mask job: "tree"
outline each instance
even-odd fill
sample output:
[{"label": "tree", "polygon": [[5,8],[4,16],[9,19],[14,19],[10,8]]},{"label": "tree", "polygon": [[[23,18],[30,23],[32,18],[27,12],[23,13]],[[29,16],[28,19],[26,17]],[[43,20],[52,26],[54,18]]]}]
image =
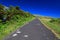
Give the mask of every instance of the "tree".
[{"label": "tree", "polygon": [[4,7],[1,3],[0,6],[0,10],[4,10]]},{"label": "tree", "polygon": [[20,10],[20,9],[17,5],[15,8],[16,10]]},{"label": "tree", "polygon": [[0,5],[0,19],[3,20],[4,14],[4,7],[1,3]]},{"label": "tree", "polygon": [[7,9],[7,14],[8,12],[6,20],[10,20],[12,16],[13,16],[15,11],[13,6],[10,6],[8,11]]}]

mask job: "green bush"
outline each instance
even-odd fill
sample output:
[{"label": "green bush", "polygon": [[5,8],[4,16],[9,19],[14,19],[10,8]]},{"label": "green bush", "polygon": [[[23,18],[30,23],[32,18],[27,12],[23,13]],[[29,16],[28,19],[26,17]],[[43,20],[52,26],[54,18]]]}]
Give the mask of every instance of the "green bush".
[{"label": "green bush", "polygon": [[53,18],[49,21],[52,23],[60,23],[60,19],[58,18]]}]

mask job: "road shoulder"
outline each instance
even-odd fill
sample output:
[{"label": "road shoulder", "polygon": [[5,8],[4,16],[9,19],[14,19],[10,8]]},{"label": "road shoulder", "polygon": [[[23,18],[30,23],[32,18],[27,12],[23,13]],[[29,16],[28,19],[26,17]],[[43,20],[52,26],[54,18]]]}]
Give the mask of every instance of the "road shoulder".
[{"label": "road shoulder", "polygon": [[49,27],[44,23],[43,22],[40,18],[38,18],[41,22],[44,26],[45,24],[45,27],[52,31],[53,34],[59,39],[60,39],[60,37],[54,30]]}]

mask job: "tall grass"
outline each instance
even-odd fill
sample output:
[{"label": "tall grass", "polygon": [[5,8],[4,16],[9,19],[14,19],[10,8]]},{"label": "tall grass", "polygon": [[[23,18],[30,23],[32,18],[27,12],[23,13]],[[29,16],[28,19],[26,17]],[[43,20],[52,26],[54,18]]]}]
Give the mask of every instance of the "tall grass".
[{"label": "tall grass", "polygon": [[58,18],[54,19],[56,18],[51,19],[51,18],[48,19],[44,17],[40,18],[40,20],[50,28],[53,30],[60,36],[60,24],[59,26],[60,23],[58,22]]}]

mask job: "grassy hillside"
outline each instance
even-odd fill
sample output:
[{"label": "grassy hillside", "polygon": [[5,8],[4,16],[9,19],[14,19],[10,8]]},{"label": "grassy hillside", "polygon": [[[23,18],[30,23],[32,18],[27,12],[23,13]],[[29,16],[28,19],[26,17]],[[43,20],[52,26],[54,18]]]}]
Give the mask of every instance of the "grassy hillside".
[{"label": "grassy hillside", "polygon": [[11,6],[7,8],[4,8],[6,7],[0,4],[0,40],[1,40],[12,32],[16,30],[16,29],[21,27],[21,26],[27,22],[32,21],[30,20],[34,19],[34,16],[28,12],[25,12],[21,10],[18,6],[14,7],[15,6]]},{"label": "grassy hillside", "polygon": [[55,31],[55,34],[56,32],[59,36],[60,39],[60,18],[56,18],[44,17],[40,17],[40,20],[46,25],[50,28]]}]

